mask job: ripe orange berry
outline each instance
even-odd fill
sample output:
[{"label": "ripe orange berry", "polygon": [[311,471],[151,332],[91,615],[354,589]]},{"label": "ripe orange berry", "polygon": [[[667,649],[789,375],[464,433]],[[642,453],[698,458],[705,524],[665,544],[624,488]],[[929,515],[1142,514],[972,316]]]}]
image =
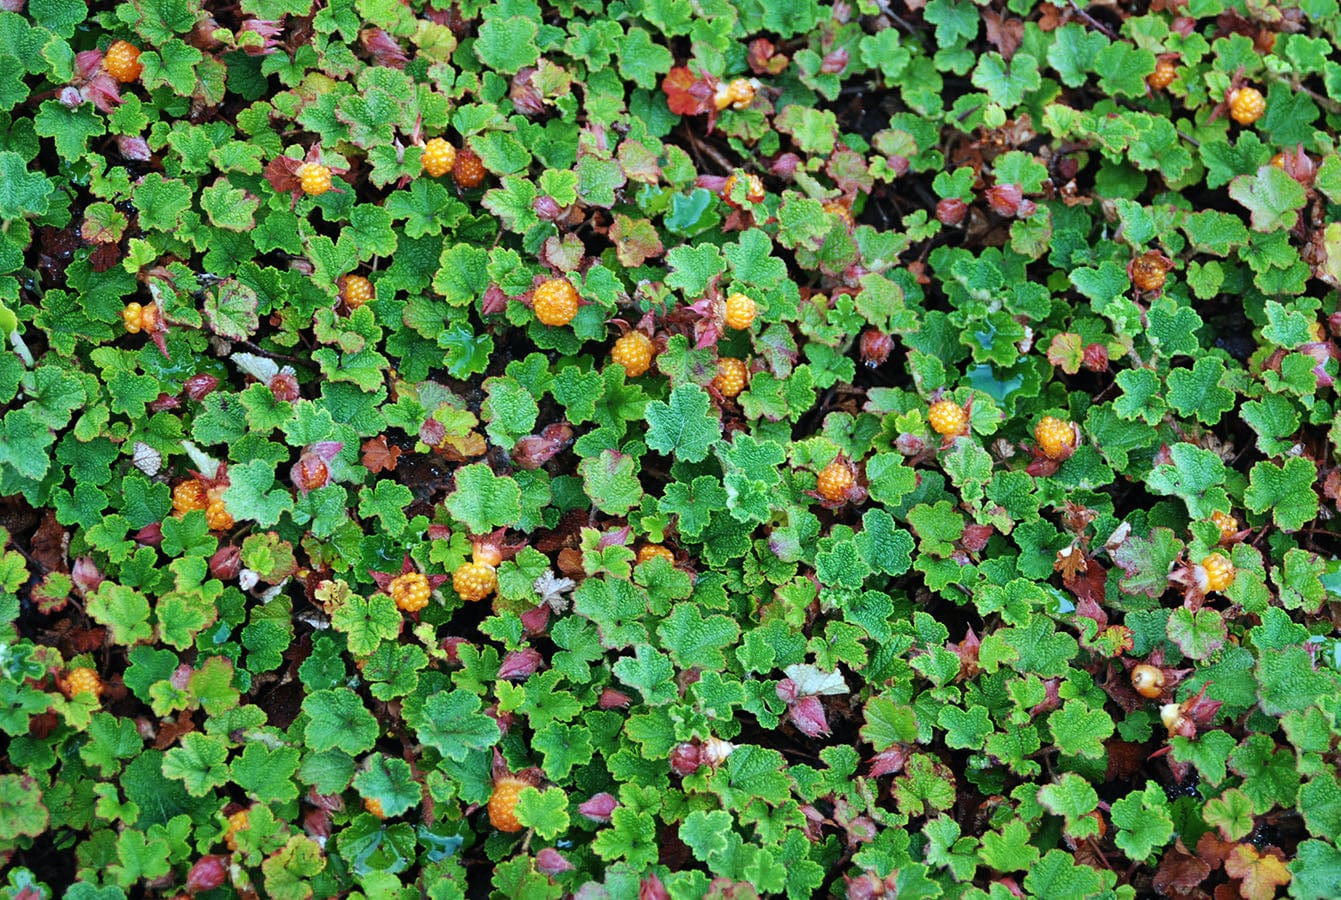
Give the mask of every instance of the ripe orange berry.
[{"label": "ripe orange berry", "polygon": [[389,583],[388,592],[398,608],[405,612],[413,613],[422,610],[428,605],[431,594],[431,588],[426,577],[420,572],[407,572],[396,577]]},{"label": "ripe orange berry", "polygon": [[308,162],[298,167],[296,173],[300,181],[301,188],[306,195],[315,196],[323,194],[332,188],[331,172],[329,168],[318,163]]},{"label": "ripe orange berry", "polygon": [[536,288],[533,297],[533,309],[538,320],[543,324],[553,327],[559,327],[569,324],[577,313],[579,296],[572,284],[565,278],[554,278],[546,281]]},{"label": "ripe orange berry", "polygon": [[[760,203],[766,198],[766,192],[762,181],[756,174],[746,172],[743,176],[747,187],[746,199],[752,203]],[[734,189],[739,180],[737,174],[733,173],[727,179],[723,187],[721,195],[728,203],[732,203],[731,197]]]},{"label": "ripe orange berry", "polygon": [[826,500],[833,502],[839,502],[845,500],[848,496],[849,491],[855,483],[855,466],[848,460],[844,456],[840,455],[833,460],[819,473],[817,483],[817,492]]},{"label": "ripe orange berry", "polygon": [[964,434],[967,430],[969,419],[967,410],[952,400],[944,399],[932,403],[927,414],[928,420],[933,430],[942,435],[948,437]]},{"label": "ripe orange berry", "polygon": [[359,308],[373,298],[374,292],[371,282],[365,277],[354,274],[347,274],[340,279],[340,297],[351,310]]},{"label": "ripe orange berry", "polygon": [[1234,91],[1229,97],[1229,108],[1231,117],[1238,123],[1245,126],[1253,124],[1264,114],[1266,107],[1265,99],[1259,91],[1252,87],[1247,87]]},{"label": "ripe orange berry", "polygon": [[495,781],[494,790],[488,803],[488,818],[492,826],[502,832],[513,833],[521,831],[522,826],[515,813],[516,806],[522,789],[529,786],[526,781],[510,776],[506,776]]},{"label": "ripe orange berry", "polygon": [[237,851],[238,847],[236,840],[236,834],[249,828],[249,809],[242,809],[227,817],[227,824],[225,832],[225,840],[228,847],[231,851]]},{"label": "ripe orange berry", "polygon": [[1076,428],[1073,423],[1050,416],[1045,416],[1036,425],[1034,435],[1041,451],[1048,459],[1059,460],[1068,458],[1075,448],[1077,440]]},{"label": "ripe orange berry", "polygon": [[1157,251],[1149,251],[1132,261],[1131,268],[1131,275],[1134,285],[1143,292],[1158,291],[1164,286],[1169,266],[1167,259]]},{"label": "ripe orange berry", "polygon": [[642,564],[654,558],[663,558],[674,564],[675,560],[673,552],[661,544],[646,543],[641,546],[637,553],[637,563]]},{"label": "ripe orange berry", "polygon": [[95,669],[87,667],[78,667],[69,671],[65,678],[66,695],[71,698],[84,693],[91,693],[96,698],[102,696],[103,686],[100,676]]},{"label": "ripe orange berry", "polygon": [[1270,159],[1270,164],[1274,167],[1283,169],[1284,167],[1285,157],[1283,152],[1278,152]]},{"label": "ripe orange berry", "polygon": [[728,296],[725,303],[725,322],[728,327],[738,330],[744,330],[749,328],[754,320],[756,312],[756,305],[754,300],[742,293],[735,293]]},{"label": "ripe orange berry", "polygon": [[729,398],[734,398],[742,391],[748,382],[749,373],[746,363],[742,360],[729,357],[719,358],[717,375],[713,378],[712,383],[723,396]]},{"label": "ripe orange berry", "polygon": [[479,186],[483,181],[487,173],[480,157],[468,147],[463,147],[457,154],[451,171],[455,182],[461,189],[472,189]]},{"label": "ripe orange berry", "polygon": [[456,149],[442,137],[435,137],[426,142],[421,158],[421,164],[425,173],[432,177],[440,177],[453,171],[457,158]]},{"label": "ripe orange berry", "polygon": [[177,512],[183,514],[195,510],[205,510],[208,504],[205,487],[196,479],[192,478],[180,482],[173,488],[172,495],[173,508]]},{"label": "ripe orange berry", "polygon": [[611,352],[611,361],[623,366],[628,377],[637,377],[646,373],[650,368],[654,353],[654,347],[650,338],[638,331],[632,331],[618,338]]},{"label": "ripe orange berry", "polygon": [[102,67],[115,81],[122,83],[130,83],[136,81],[142,73],[143,65],[139,60],[141,52],[137,47],[123,40],[118,40],[109,46],[102,60]]},{"label": "ripe orange berry", "polygon": [[1157,64],[1155,71],[1146,79],[1149,86],[1154,90],[1162,90],[1168,87],[1175,79],[1178,71],[1172,61],[1166,60],[1160,60]]},{"label": "ripe orange berry", "polygon": [[142,329],[141,321],[143,313],[143,309],[142,305],[136,302],[132,302],[125,305],[121,314],[125,330],[129,333],[134,334],[139,333]]},{"label": "ripe orange berry", "polygon": [[161,318],[157,304],[150,303],[142,306],[140,313],[140,329],[146,332],[153,332],[161,329]]},{"label": "ripe orange berry", "polygon": [[212,531],[228,531],[234,526],[234,517],[226,510],[223,498],[210,499],[206,507],[206,519],[208,528]]},{"label": "ripe orange berry", "polygon": [[1240,529],[1237,519],[1232,515],[1217,510],[1211,514],[1211,521],[1220,529],[1220,542],[1225,543],[1232,542]]},{"label": "ripe orange berry", "polygon": [[380,801],[375,798],[365,798],[363,802],[366,811],[378,819],[385,819],[386,815]]},{"label": "ripe orange berry", "polygon": [[1234,565],[1227,555],[1215,553],[1205,557],[1196,568],[1195,572],[1198,586],[1204,593],[1223,591],[1233,583],[1236,573]]},{"label": "ripe orange berry", "polygon": [[1157,667],[1143,663],[1134,667],[1130,674],[1130,679],[1133,689],[1141,696],[1150,699],[1160,696],[1166,681],[1163,671]]},{"label": "ripe orange berry", "polygon": [[462,599],[468,602],[476,602],[486,599],[493,594],[497,585],[497,575],[494,567],[471,561],[458,567],[453,574],[453,588]]}]

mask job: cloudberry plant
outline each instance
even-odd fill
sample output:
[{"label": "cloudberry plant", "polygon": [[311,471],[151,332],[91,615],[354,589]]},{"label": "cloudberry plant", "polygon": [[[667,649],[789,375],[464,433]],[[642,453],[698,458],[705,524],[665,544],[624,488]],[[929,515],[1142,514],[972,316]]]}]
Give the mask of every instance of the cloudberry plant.
[{"label": "cloudberry plant", "polygon": [[726,325],[732,329],[741,330],[748,329],[753,322],[756,314],[756,305],[754,300],[742,293],[733,293],[726,298],[724,315]]},{"label": "cloudberry plant", "polygon": [[673,552],[661,544],[646,543],[641,546],[637,552],[637,563],[641,564],[655,558],[663,558],[672,563],[676,562]]},{"label": "cloudberry plant", "polygon": [[717,373],[711,382],[723,396],[729,398],[734,398],[743,390],[748,381],[748,367],[744,361],[736,358],[724,357],[719,360]]},{"label": "cloudberry plant", "polygon": [[1195,569],[1197,585],[1206,594],[1225,590],[1233,583],[1236,573],[1235,568],[1229,557],[1221,553],[1213,553],[1204,558]]},{"label": "cloudberry plant", "polygon": [[611,361],[623,366],[628,377],[637,377],[643,375],[650,369],[654,354],[654,346],[651,339],[640,331],[631,331],[618,338],[611,351]]},{"label": "cloudberry plant", "polygon": [[480,157],[468,147],[464,147],[456,155],[452,169],[452,175],[455,182],[461,189],[472,189],[478,187],[485,179],[487,172]]},{"label": "cloudberry plant", "polygon": [[196,510],[203,510],[207,508],[208,502],[204,485],[194,477],[180,482],[172,489],[172,502],[174,511],[181,514]]},{"label": "cloudberry plant", "polygon": [[968,412],[965,408],[954,401],[949,399],[943,399],[930,404],[927,415],[928,421],[933,430],[946,437],[951,437],[963,434],[967,431],[969,420]]},{"label": "cloudberry plant", "polygon": [[340,297],[349,309],[353,310],[362,306],[373,298],[374,292],[371,282],[365,277],[355,274],[347,274],[340,279]]},{"label": "cloudberry plant", "polygon": [[536,288],[533,297],[533,307],[536,317],[542,324],[552,327],[560,327],[569,324],[577,314],[579,303],[579,296],[573,285],[565,278],[554,278],[545,281]]},{"label": "cloudberry plant", "polygon": [[431,588],[425,575],[418,572],[407,572],[394,578],[389,585],[388,592],[398,608],[405,612],[414,613],[423,609],[428,605],[431,594]]},{"label": "cloudberry plant", "polygon": [[476,602],[486,599],[492,595],[497,585],[497,576],[494,567],[477,562],[463,563],[454,572],[452,577],[453,587],[459,596],[467,602]]},{"label": "cloudberry plant", "polygon": [[1173,62],[1169,60],[1160,60],[1157,64],[1155,71],[1147,77],[1147,83],[1151,89],[1158,91],[1166,88],[1176,79],[1177,71]]},{"label": "cloudberry plant", "polygon": [[437,137],[427,140],[421,158],[421,164],[425,173],[432,177],[440,177],[452,171],[457,161],[457,153],[455,148],[443,138]]},{"label": "cloudberry plant", "polygon": [[495,780],[493,792],[488,803],[488,817],[492,826],[502,832],[513,833],[521,831],[523,826],[517,818],[515,811],[522,788],[530,786],[525,780],[511,776],[506,776]]},{"label": "cloudberry plant", "polygon": [[1075,450],[1077,440],[1076,427],[1073,423],[1050,416],[1045,416],[1035,426],[1034,435],[1040,450],[1045,457],[1052,460],[1064,460]]},{"label": "cloudberry plant", "polygon": [[306,162],[299,166],[295,173],[299,179],[302,191],[309,196],[317,196],[325,193],[331,189],[332,185],[331,172],[329,168],[321,164],[313,162]]},{"label": "cloudberry plant", "polygon": [[69,671],[65,678],[65,686],[67,695],[72,698],[81,694],[90,693],[96,698],[101,696],[103,691],[103,683],[97,671],[89,667],[78,667]]},{"label": "cloudberry plant", "polygon": [[840,454],[819,473],[817,481],[817,493],[824,499],[836,503],[846,500],[856,481],[856,470],[852,462]]},{"label": "cloudberry plant", "polygon": [[226,844],[230,850],[235,852],[239,849],[236,839],[237,834],[249,828],[249,809],[244,808],[233,813],[227,817],[227,822],[224,836]]},{"label": "cloudberry plant", "polygon": [[1247,126],[1256,122],[1265,113],[1266,105],[1263,95],[1254,87],[1244,87],[1232,92],[1229,97],[1229,109],[1231,117],[1240,125]]},{"label": "cloudberry plant", "polygon": [[122,83],[130,83],[136,81],[140,76],[143,70],[143,64],[140,60],[141,51],[135,46],[124,40],[118,40],[109,46],[102,60],[102,67],[115,81]]},{"label": "cloudberry plant", "polygon": [[1152,665],[1143,663],[1135,666],[1130,673],[1130,681],[1133,688],[1140,696],[1150,699],[1160,696],[1166,682],[1166,677],[1161,669]]}]

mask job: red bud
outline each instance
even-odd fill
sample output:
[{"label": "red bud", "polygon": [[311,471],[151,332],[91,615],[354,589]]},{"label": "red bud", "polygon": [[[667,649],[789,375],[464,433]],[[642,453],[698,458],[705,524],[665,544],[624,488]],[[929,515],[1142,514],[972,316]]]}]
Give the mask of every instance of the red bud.
[{"label": "red bud", "polygon": [[992,210],[1002,217],[1013,217],[1019,212],[1022,199],[1022,192],[1019,186],[1011,184],[999,184],[987,189],[986,198]]},{"label": "red bud", "polygon": [[893,348],[893,340],[889,335],[872,327],[863,332],[860,341],[860,350],[863,361],[869,368],[875,368],[883,364],[888,358]]},{"label": "red bud", "polygon": [[191,376],[186,381],[184,387],[185,394],[193,401],[201,402],[219,386],[219,379],[212,375],[202,373]]},{"label": "red bud", "polygon": [[681,776],[687,776],[698,770],[702,763],[700,748],[696,744],[686,742],[680,744],[673,748],[670,757],[670,764],[672,771]]},{"label": "red bud", "polygon": [[942,199],[937,205],[936,214],[938,221],[947,226],[957,226],[963,221],[967,213],[968,207],[963,201],[956,198]]},{"label": "red bud", "polygon": [[187,877],[186,890],[190,893],[197,893],[214,890],[222,886],[227,878],[227,867],[224,857],[217,855],[208,855],[199,859],[192,867]]},{"label": "red bud", "polygon": [[209,561],[209,570],[212,577],[225,581],[229,581],[237,578],[241,570],[240,551],[236,546],[226,545],[218,548]]}]

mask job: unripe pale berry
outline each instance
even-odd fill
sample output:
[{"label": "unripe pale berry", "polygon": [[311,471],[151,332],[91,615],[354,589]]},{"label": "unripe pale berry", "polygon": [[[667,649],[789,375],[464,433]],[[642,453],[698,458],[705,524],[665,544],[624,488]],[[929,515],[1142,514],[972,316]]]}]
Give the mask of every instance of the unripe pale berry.
[{"label": "unripe pale berry", "polygon": [[1158,697],[1161,693],[1166,681],[1163,671],[1157,667],[1143,663],[1134,667],[1130,674],[1130,679],[1133,689],[1143,697],[1151,699]]}]

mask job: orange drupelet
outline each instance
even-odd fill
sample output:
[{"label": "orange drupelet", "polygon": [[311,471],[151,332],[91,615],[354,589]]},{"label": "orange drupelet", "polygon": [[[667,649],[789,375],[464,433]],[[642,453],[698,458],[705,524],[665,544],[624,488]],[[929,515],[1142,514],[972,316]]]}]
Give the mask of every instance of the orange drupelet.
[{"label": "orange drupelet", "polygon": [[451,144],[441,137],[435,137],[426,142],[421,158],[421,164],[425,173],[432,177],[439,177],[452,172],[457,160],[457,151]]},{"label": "orange drupelet", "polygon": [[365,277],[354,274],[347,274],[340,279],[340,297],[351,310],[362,306],[373,298],[374,292],[371,282]]},{"label": "orange drupelet", "polygon": [[227,817],[227,824],[224,837],[229,850],[236,852],[238,848],[236,838],[237,834],[249,828],[249,809],[241,809]]},{"label": "orange drupelet", "polygon": [[181,515],[194,510],[206,510],[208,503],[205,487],[200,481],[194,478],[190,478],[179,482],[172,490],[172,502],[174,511]]},{"label": "orange drupelet", "polygon": [[377,798],[365,798],[363,804],[366,811],[378,819],[385,819],[386,815],[384,811],[382,803]]},{"label": "orange drupelet", "polygon": [[65,677],[65,686],[67,695],[72,698],[81,694],[90,693],[96,698],[102,696],[103,686],[101,678],[95,669],[88,667],[78,667],[71,670]]},{"label": "orange drupelet", "polygon": [[210,531],[228,531],[234,526],[234,518],[227,510],[222,497],[222,493],[226,486],[219,485],[207,490],[206,520]]},{"label": "orange drupelet", "polygon": [[542,324],[553,327],[560,327],[569,324],[577,314],[579,303],[578,292],[566,278],[554,278],[546,281],[536,288],[533,297],[533,309],[537,318]]},{"label": "orange drupelet", "polygon": [[623,366],[628,377],[637,377],[643,375],[650,369],[655,350],[653,341],[640,331],[632,331],[618,338],[611,352],[611,361]]},{"label": "orange drupelet", "polygon": [[389,583],[388,592],[398,608],[405,612],[413,613],[422,610],[428,605],[431,594],[431,588],[426,577],[420,572],[407,572],[396,577]]},{"label": "orange drupelet", "polygon": [[476,562],[463,563],[452,575],[453,587],[459,596],[467,602],[476,602],[486,599],[494,593],[497,585],[497,574],[492,566]]},{"label": "orange drupelet", "polygon": [[1211,520],[1219,529],[1221,543],[1228,543],[1233,541],[1240,530],[1238,520],[1232,515],[1217,510],[1211,514]]},{"label": "orange drupelet", "polygon": [[637,553],[637,563],[641,564],[645,563],[654,558],[663,558],[674,564],[675,560],[673,552],[661,544],[647,543],[641,546]]},{"label": "orange drupelet", "polygon": [[1147,77],[1147,84],[1154,90],[1162,90],[1168,87],[1177,77],[1177,70],[1172,61],[1162,60],[1157,63],[1155,71]]}]

